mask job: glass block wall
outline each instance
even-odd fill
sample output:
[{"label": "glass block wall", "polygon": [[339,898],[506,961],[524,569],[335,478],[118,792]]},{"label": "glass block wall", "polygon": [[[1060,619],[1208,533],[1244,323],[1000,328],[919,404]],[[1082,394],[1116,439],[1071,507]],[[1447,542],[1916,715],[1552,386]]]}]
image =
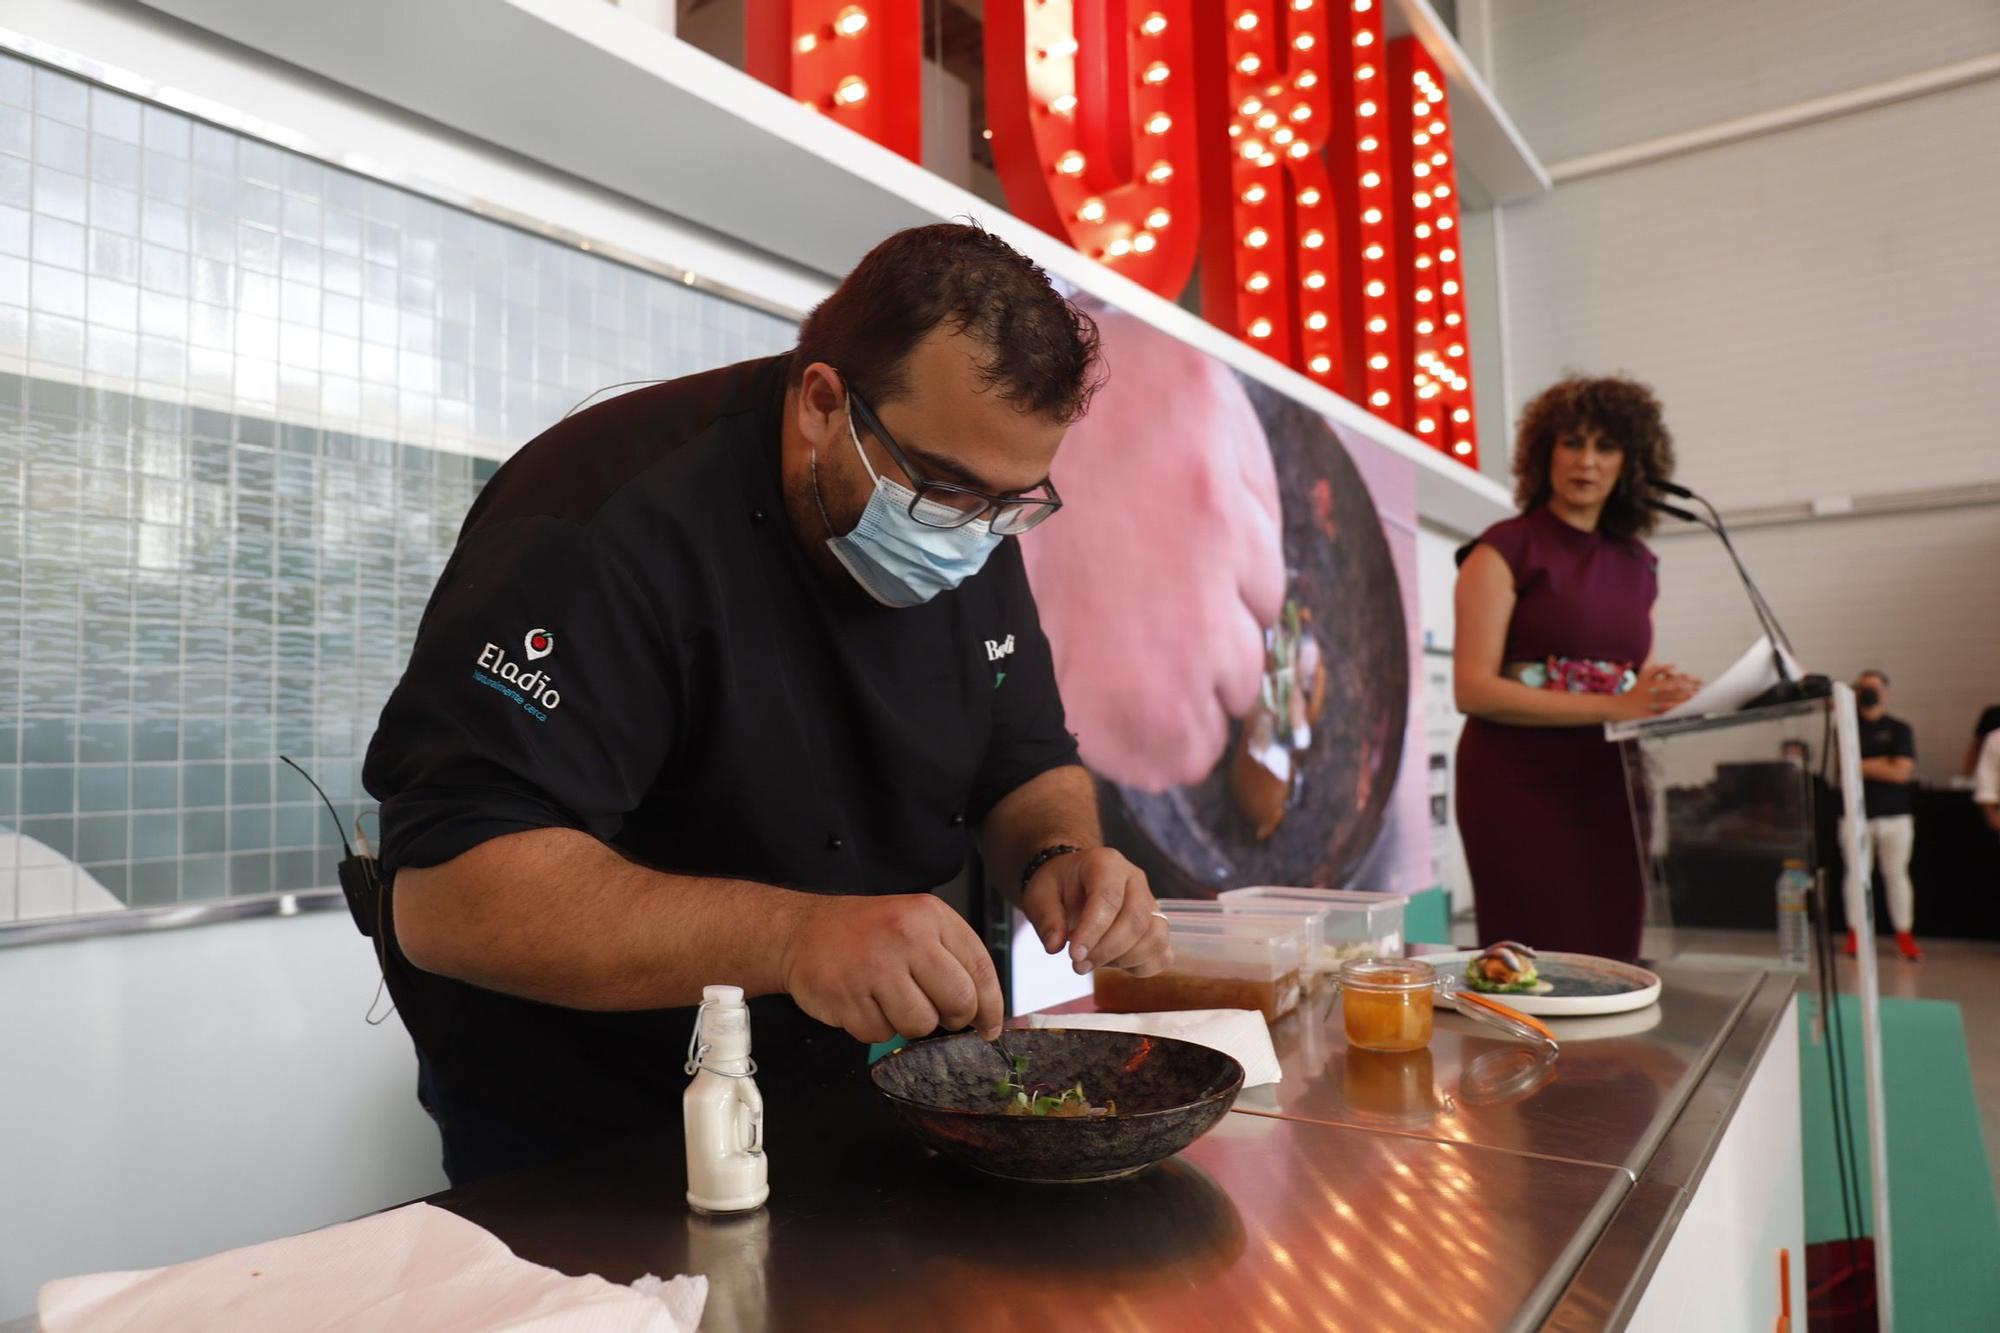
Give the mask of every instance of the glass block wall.
[{"label": "glass block wall", "polygon": [[0,664],[0,929],[21,921],[333,885],[338,843],[330,815],[277,754],[293,756],[324,785],[346,822],[361,808],[360,758],[468,504],[501,459],[594,389],[622,380],[666,377],[784,349],[793,332],[784,320],[0,54],[0,639],[15,646]]}]

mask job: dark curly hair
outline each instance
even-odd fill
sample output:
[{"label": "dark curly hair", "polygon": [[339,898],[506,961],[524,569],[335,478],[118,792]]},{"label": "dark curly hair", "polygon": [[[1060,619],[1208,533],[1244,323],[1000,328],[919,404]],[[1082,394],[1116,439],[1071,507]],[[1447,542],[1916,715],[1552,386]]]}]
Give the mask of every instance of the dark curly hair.
[{"label": "dark curly hair", "polygon": [[1525,512],[1551,498],[1551,459],[1559,439],[1580,432],[1599,431],[1605,442],[1622,450],[1623,464],[1619,479],[1607,501],[1600,520],[1600,530],[1616,540],[1629,541],[1651,533],[1656,523],[1656,513],[1645,504],[1651,481],[1671,479],[1675,464],[1672,438],[1663,420],[1661,404],[1648,386],[1627,378],[1571,376],[1549,387],[1528,404],[1519,422],[1513,459],[1516,504]]},{"label": "dark curly hair", "polygon": [[833,365],[873,405],[891,401],[907,390],[904,373],[908,356],[927,334],[946,321],[974,338],[987,351],[982,373],[985,383],[1018,407],[1069,424],[1082,416],[1099,383],[1099,336],[1095,322],[1055,290],[1043,269],[973,222],[923,225],[896,233],[877,245],[803,321],[792,367],[794,384],[814,361]]}]

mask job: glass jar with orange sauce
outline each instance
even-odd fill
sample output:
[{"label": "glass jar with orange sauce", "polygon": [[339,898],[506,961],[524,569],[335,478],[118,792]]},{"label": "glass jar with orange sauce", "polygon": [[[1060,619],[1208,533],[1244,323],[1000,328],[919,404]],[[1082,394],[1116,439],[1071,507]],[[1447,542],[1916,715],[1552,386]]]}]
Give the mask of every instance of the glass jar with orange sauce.
[{"label": "glass jar with orange sauce", "polygon": [[1427,1048],[1432,1035],[1437,974],[1431,964],[1417,959],[1350,959],[1342,965],[1338,975],[1346,1036],[1351,1047],[1385,1053],[1402,1053]]}]

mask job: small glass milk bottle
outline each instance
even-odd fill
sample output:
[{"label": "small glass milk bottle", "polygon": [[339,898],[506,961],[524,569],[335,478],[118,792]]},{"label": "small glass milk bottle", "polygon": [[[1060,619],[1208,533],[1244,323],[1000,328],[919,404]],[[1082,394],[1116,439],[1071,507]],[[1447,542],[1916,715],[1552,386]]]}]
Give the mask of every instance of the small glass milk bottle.
[{"label": "small glass milk bottle", "polygon": [[689,1204],[698,1212],[710,1215],[758,1209],[768,1197],[767,1160],[763,1151],[763,1101],[754,1080],[748,1012],[740,986],[706,986],[691,1040],[685,1071],[695,1077],[683,1096],[683,1110]]}]

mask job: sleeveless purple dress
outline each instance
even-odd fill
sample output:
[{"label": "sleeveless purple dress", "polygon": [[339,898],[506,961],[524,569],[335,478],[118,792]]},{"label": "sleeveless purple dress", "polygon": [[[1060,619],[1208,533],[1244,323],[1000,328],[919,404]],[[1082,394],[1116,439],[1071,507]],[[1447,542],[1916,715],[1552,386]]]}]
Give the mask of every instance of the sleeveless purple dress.
[{"label": "sleeveless purple dress", "polygon": [[[1627,796],[1621,748],[1605,741],[1600,726],[1530,728],[1468,718],[1457,750],[1457,816],[1473,884],[1480,944],[1512,939],[1531,947],[1633,960],[1639,953],[1645,903],[1644,872]],[[1656,560],[1643,545],[1576,530],[1542,506],[1490,528],[1479,540],[1502,555],[1512,572],[1517,596],[1503,656],[1506,663],[1542,663],[1552,658],[1601,660],[1638,668],[1651,652],[1651,610],[1657,594]]]}]

